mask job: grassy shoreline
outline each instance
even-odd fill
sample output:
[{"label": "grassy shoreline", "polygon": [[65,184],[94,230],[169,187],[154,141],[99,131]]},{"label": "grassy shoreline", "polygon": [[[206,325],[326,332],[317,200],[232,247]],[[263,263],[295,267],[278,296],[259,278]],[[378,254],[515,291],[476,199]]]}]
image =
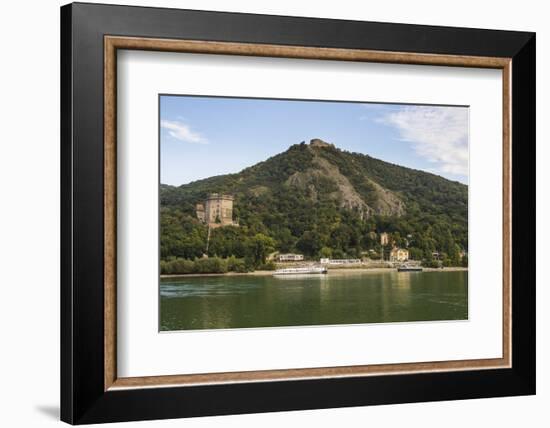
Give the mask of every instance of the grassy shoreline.
[{"label": "grassy shoreline", "polygon": [[[258,270],[256,271],[241,273],[234,272],[220,273],[209,273],[199,274],[195,273],[189,274],[166,274],[160,275],[161,279],[192,277],[203,277],[248,276],[272,276],[274,271],[262,270]],[[376,268],[341,268],[329,269],[327,275],[333,275],[355,273],[376,273],[396,271],[396,268],[389,268],[391,267],[383,268],[378,267]],[[423,268],[423,272],[445,272],[464,271],[468,271],[468,267],[456,267],[434,268],[427,268]]]}]

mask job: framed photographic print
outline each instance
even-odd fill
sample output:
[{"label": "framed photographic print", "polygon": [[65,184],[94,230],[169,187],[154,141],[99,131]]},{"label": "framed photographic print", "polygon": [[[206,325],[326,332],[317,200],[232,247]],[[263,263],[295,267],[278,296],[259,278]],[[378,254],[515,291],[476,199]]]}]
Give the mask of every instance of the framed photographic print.
[{"label": "framed photographic print", "polygon": [[531,33],[75,3],[61,8],[62,99],[62,279],[61,308],[62,420],[74,424],[535,394],[535,185],[535,35]]}]

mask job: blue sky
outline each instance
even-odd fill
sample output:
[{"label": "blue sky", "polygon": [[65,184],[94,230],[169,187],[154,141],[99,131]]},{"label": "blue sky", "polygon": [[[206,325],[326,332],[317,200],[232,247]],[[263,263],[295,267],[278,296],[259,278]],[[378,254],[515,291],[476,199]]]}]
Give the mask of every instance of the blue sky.
[{"label": "blue sky", "polygon": [[462,107],[311,101],[161,95],[160,106],[161,183],[179,185],[220,174],[234,173],[286,150],[291,145],[317,138],[334,144],[341,149],[362,153],[393,163],[438,174],[452,180],[468,183],[468,107]]}]

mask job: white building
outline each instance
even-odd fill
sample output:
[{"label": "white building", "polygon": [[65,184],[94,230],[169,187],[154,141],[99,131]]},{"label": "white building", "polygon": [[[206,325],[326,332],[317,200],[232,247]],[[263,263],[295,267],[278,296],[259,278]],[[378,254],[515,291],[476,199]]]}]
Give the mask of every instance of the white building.
[{"label": "white building", "polygon": [[339,259],[321,258],[320,261],[321,264],[338,265],[361,264],[361,260],[359,259]]},{"label": "white building", "polygon": [[280,262],[293,261],[302,261],[304,260],[304,256],[301,254],[294,254],[290,253],[288,254],[280,254],[278,255],[278,259]]}]

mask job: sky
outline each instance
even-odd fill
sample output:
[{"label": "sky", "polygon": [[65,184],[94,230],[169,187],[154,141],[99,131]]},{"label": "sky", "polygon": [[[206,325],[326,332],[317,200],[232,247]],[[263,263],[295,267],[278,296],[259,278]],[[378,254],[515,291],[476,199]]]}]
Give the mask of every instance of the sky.
[{"label": "sky", "polygon": [[162,95],[160,99],[160,130],[161,184],[179,185],[220,174],[235,173],[286,150],[292,145],[318,138],[344,150],[362,153],[392,163],[433,173],[455,181],[468,184],[468,107],[288,100]]}]

